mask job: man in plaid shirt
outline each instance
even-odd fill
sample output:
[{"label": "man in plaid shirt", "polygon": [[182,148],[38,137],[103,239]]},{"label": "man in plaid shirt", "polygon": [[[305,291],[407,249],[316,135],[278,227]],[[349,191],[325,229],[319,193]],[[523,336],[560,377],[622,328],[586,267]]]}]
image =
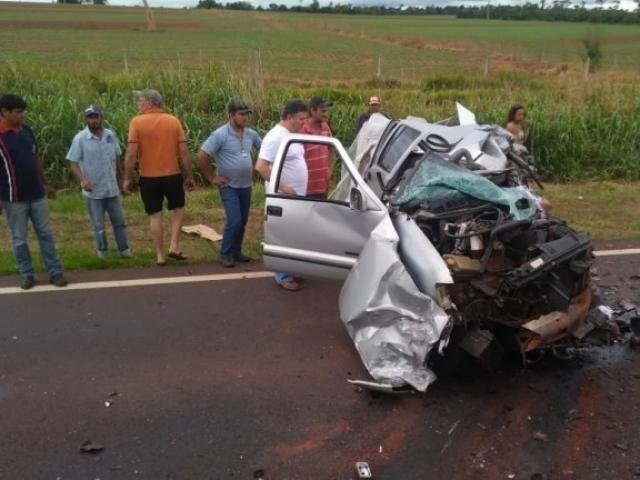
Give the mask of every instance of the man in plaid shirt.
[{"label": "man in plaid shirt", "polygon": [[[332,158],[332,147],[328,145],[324,145],[309,143],[304,143],[305,159],[308,170],[308,176],[307,197],[326,198],[331,186]],[[320,97],[312,97],[309,102],[310,116],[303,126],[301,132],[302,133],[331,137],[332,133],[328,124],[329,112],[329,108],[333,104]]]}]

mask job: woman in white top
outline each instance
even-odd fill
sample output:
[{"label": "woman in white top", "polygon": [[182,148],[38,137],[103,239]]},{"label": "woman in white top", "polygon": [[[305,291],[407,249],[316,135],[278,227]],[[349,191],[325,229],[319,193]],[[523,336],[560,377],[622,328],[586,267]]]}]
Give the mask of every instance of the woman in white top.
[{"label": "woman in white top", "polygon": [[514,105],[509,109],[506,128],[514,137],[516,142],[523,145],[528,139],[530,128],[530,124],[526,118],[526,113],[525,108],[521,105]]}]

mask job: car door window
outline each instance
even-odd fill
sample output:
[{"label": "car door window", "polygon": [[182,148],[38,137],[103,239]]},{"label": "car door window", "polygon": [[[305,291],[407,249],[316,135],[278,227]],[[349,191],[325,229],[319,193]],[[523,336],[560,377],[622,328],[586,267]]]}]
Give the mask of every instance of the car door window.
[{"label": "car door window", "polygon": [[[285,195],[292,198],[322,201],[344,204],[349,204],[349,192],[355,181],[344,164],[344,161],[333,145],[324,143],[312,142],[291,141],[287,146],[284,156],[284,160],[280,165],[280,169],[276,178],[276,195],[285,196],[279,188],[282,182],[288,185],[296,180],[296,175],[304,176],[304,172],[300,170],[301,166],[297,164],[298,160],[297,156],[301,146],[304,150],[307,179],[307,190],[303,192],[293,184],[296,196]],[[325,197],[320,193],[323,189],[326,193]]]}]

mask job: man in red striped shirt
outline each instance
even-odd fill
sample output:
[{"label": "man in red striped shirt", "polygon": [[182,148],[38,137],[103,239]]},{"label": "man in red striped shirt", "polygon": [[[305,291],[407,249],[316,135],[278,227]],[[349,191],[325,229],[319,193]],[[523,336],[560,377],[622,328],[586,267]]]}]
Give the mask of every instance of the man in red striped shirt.
[{"label": "man in red striped shirt", "polygon": [[[324,145],[309,143],[304,143],[305,159],[307,164],[308,176],[307,197],[326,198],[331,185],[332,160],[332,147],[328,145]],[[309,104],[310,116],[301,129],[301,133],[325,136],[331,137],[332,133],[328,124],[329,112],[332,103],[326,101],[322,98],[317,96],[310,99]]]}]

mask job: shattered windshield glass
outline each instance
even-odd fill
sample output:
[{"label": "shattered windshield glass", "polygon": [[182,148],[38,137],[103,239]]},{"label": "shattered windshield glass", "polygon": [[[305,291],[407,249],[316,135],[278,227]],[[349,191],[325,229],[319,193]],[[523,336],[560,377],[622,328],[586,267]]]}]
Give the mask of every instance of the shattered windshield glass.
[{"label": "shattered windshield glass", "polygon": [[391,203],[406,211],[410,211],[418,208],[435,212],[455,209],[469,204],[476,200],[499,204],[509,208],[509,212],[518,220],[530,218],[535,214],[535,207],[519,188],[503,188],[498,186],[491,181],[465,168],[455,164],[432,152],[427,152],[408,181],[403,186]]}]

